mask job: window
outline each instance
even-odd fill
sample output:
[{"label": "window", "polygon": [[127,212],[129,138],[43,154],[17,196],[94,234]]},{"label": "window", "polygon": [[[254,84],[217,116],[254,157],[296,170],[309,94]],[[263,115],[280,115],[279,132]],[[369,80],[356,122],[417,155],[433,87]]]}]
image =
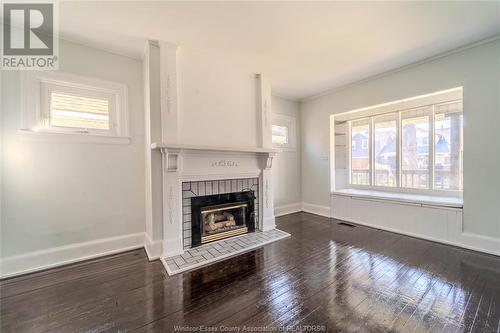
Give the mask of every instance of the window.
[{"label": "window", "polygon": [[463,191],[463,128],[462,89],[460,88],[424,97],[411,99],[411,103],[406,102],[384,108],[377,107],[377,112],[370,114],[368,108],[362,109],[363,118],[355,118],[356,112],[351,112],[335,117],[336,121],[347,117],[348,134],[349,185],[382,188],[399,188],[408,191]]},{"label": "window", "polygon": [[286,151],[291,151],[295,150],[296,145],[295,141],[296,139],[296,122],[295,118],[290,116],[278,114],[273,114],[272,135],[272,142],[275,147],[282,149]]},{"label": "window", "polygon": [[[351,140],[352,144],[350,166],[351,164],[351,183],[359,185],[370,185],[370,149],[368,143],[370,136],[370,126],[369,119],[362,119],[351,122]],[[367,144],[363,144],[366,140]]]},{"label": "window", "polygon": [[287,144],[289,141],[289,130],[287,126],[273,125],[272,126],[272,141],[274,144],[283,145]]},{"label": "window", "polygon": [[445,190],[459,190],[463,188],[462,180],[463,178],[463,127],[462,102],[453,102],[436,106],[434,120],[434,150],[435,154],[434,161],[434,188]]},{"label": "window", "polygon": [[397,162],[397,138],[397,117],[394,113],[387,115],[379,116],[374,118],[374,129],[375,169],[375,185],[380,186],[396,186],[397,172],[396,168]]},{"label": "window", "polygon": [[118,138],[126,139],[124,143],[128,142],[127,90],[125,85],[111,82],[88,78],[60,72],[48,72],[38,73],[34,72],[25,74],[23,81],[25,93],[23,112],[23,129],[34,133],[71,134],[103,139]]},{"label": "window", "polygon": [[110,126],[109,121],[109,110],[110,104],[107,99],[103,99],[87,97],[76,94],[63,93],[52,91],[49,96],[50,100],[50,104],[48,109],[49,113],[49,122],[50,126],[61,127],[109,130]]},{"label": "window", "polygon": [[402,156],[401,175],[401,187],[426,189],[429,188],[429,143],[428,139],[430,134],[430,108],[424,108],[415,110],[407,111],[401,113],[402,122],[402,147],[401,152]]}]

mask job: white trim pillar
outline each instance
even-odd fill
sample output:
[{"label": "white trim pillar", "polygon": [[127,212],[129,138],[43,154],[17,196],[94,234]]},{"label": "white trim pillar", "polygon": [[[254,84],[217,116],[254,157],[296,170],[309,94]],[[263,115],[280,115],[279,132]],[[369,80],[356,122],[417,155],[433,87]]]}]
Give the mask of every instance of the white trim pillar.
[{"label": "white trim pillar", "polygon": [[178,46],[174,44],[162,41],[159,42],[160,54],[160,79],[161,101],[161,122],[162,142],[171,143],[178,143],[179,139],[179,129],[178,84],[178,73],[177,54]]},{"label": "white trim pillar", "polygon": [[261,148],[272,148],[272,116],[271,93],[271,88],[269,83],[267,79],[261,74],[257,74],[256,77],[257,107],[257,118],[259,121],[259,125],[260,129],[259,134],[259,144]]},{"label": "white trim pillar", "polygon": [[144,96],[145,124],[145,204],[146,234],[145,240],[147,252],[150,259],[159,257],[161,253],[162,227],[162,193],[161,180],[162,176],[161,161],[161,156],[159,152],[151,150],[151,143],[161,140],[161,124],[160,89],[160,51],[158,42],[150,40],[146,42],[142,58],[143,64]]},{"label": "white trim pillar", "polygon": [[261,231],[266,231],[271,230],[276,228],[275,222],[274,207],[274,195],[272,170],[273,160],[277,153],[267,153],[264,157],[264,161],[265,165],[262,171],[262,177],[260,193],[262,198],[261,205],[261,209],[262,215],[260,227]]},{"label": "white trim pillar", "polygon": [[182,193],[180,178],[181,164],[181,149],[161,148],[162,158],[162,178],[163,200],[163,248],[162,257],[168,257],[183,254],[183,234],[181,217],[182,217],[181,207]]}]

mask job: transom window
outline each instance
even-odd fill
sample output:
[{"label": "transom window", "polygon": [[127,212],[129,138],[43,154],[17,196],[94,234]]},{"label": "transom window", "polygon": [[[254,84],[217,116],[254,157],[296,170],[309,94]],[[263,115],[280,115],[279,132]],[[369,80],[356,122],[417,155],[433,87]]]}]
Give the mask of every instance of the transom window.
[{"label": "transom window", "polygon": [[272,142],[273,146],[281,149],[287,151],[291,151],[295,150],[296,144],[296,118],[291,116],[280,114],[273,114],[272,129]]},{"label": "transom window", "polygon": [[365,116],[370,113],[363,109],[363,117],[357,119],[354,114],[350,114],[347,123],[348,137],[348,183],[354,187],[401,188],[413,190],[438,191],[463,191],[463,108],[460,88],[460,98],[456,98],[457,94],[452,94],[453,99],[449,99],[450,93],[440,99],[435,97],[421,100],[421,106],[416,100],[411,103],[412,108],[396,110],[385,112],[380,108],[370,116]]},{"label": "transom window", "polygon": [[274,144],[281,145],[286,145],[289,141],[289,129],[287,126],[275,125],[273,123],[272,128],[272,141]]},{"label": "transom window", "polygon": [[124,84],[84,77],[59,71],[55,72],[27,73],[23,79],[25,95],[24,103],[23,130],[39,133],[64,134],[73,134],[78,136],[99,137],[109,140],[109,138],[128,139],[129,132],[128,125],[127,94],[127,88]]},{"label": "transom window", "polygon": [[67,132],[90,133],[98,135],[115,135],[119,129],[117,127],[116,117],[118,112],[117,107],[116,94],[111,91],[93,89],[85,87],[76,87],[65,85],[61,83],[41,82],[41,96],[42,100],[41,109],[41,129],[54,132]]}]

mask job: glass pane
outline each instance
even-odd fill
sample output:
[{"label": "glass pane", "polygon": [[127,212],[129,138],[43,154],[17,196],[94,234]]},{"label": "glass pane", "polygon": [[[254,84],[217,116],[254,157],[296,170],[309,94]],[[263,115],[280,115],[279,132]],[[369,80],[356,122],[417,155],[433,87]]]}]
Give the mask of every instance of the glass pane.
[{"label": "glass pane", "polygon": [[364,120],[353,121],[351,124],[351,142],[352,146],[351,153],[351,184],[364,185],[370,185],[370,162],[369,158],[370,154],[369,142],[370,136],[370,128],[368,119],[362,119]]},{"label": "glass pane", "polygon": [[435,189],[444,190],[463,190],[463,127],[462,102],[454,102],[435,106],[435,127],[434,131],[435,139],[435,148],[434,169],[435,167],[434,185]]},{"label": "glass pane", "polygon": [[69,94],[67,93],[51,92],[50,99],[50,126],[65,127],[109,130],[109,102],[107,99],[93,98]]},{"label": "glass pane", "polygon": [[403,112],[402,115],[402,159],[401,182],[401,187],[416,188],[420,188],[424,189],[429,188],[429,111],[431,111],[427,108]]},{"label": "glass pane", "polygon": [[375,127],[374,131],[375,141],[375,179],[374,183],[378,186],[396,186],[396,169],[397,161],[396,157],[397,145],[397,133],[396,122],[397,114],[391,114],[389,115],[375,117]]},{"label": "glass pane", "polygon": [[272,125],[272,142],[278,144],[287,144],[288,142],[288,126]]}]

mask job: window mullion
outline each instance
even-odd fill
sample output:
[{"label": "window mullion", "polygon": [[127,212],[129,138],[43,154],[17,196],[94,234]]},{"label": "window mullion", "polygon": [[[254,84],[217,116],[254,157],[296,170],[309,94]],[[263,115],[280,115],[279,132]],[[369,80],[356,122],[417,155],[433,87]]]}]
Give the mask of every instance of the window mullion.
[{"label": "window mullion", "polygon": [[434,129],[435,109],[435,105],[432,105],[430,118],[429,123],[429,177],[429,181],[430,183],[428,187],[430,190],[434,189],[434,184],[435,170],[434,166],[435,152],[435,136]]},{"label": "window mullion", "polygon": [[370,117],[369,129],[370,133],[369,138],[369,159],[370,181],[370,185],[373,186],[375,185],[375,164],[374,166],[375,158],[375,152],[374,145],[375,147],[375,142],[374,137],[375,139],[374,127],[375,129],[374,122],[374,117]]},{"label": "window mullion", "polygon": [[346,133],[347,139],[346,137],[347,144],[348,146],[346,150],[347,156],[347,170],[348,184],[352,184],[352,165],[351,161],[352,155],[352,143],[351,130],[352,122],[348,120],[347,124]]},{"label": "window mullion", "polygon": [[396,187],[401,187],[401,178],[402,160],[401,155],[402,157],[402,135],[401,137],[402,132],[401,123],[401,112],[397,112],[396,129]]}]

